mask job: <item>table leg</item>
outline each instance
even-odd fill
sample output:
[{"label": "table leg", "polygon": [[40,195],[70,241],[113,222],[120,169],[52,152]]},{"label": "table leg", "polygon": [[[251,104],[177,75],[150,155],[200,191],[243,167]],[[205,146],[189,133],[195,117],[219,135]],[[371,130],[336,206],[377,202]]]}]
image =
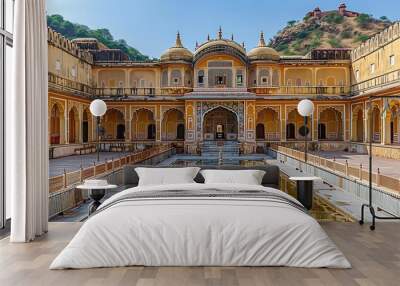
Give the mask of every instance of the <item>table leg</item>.
[{"label": "table leg", "polygon": [[309,180],[311,181],[297,181],[297,198],[309,211],[312,207],[313,199],[313,181]]},{"label": "table leg", "polygon": [[89,215],[96,211],[96,210],[101,204],[100,200],[104,197],[105,193],[105,189],[92,189],[94,190],[90,190],[90,198],[93,199],[93,203],[90,205],[89,210]]}]

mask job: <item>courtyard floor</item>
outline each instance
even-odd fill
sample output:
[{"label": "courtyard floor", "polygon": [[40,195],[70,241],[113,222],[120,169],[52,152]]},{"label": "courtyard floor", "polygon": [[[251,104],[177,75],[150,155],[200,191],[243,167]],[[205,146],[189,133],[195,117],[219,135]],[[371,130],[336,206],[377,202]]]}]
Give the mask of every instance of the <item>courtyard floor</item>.
[{"label": "courtyard floor", "polygon": [[[82,163],[83,168],[91,166],[96,162],[97,165],[97,153],[90,154],[80,155],[75,155],[59,158],[49,160],[49,177],[52,177],[63,174],[65,168],[66,172],[71,172],[79,169]],[[111,160],[112,158],[116,159],[125,156],[129,154],[128,152],[100,152],[100,163],[102,163],[106,160]]]},{"label": "courtyard floor", "polygon": [[[368,154],[363,154],[353,153],[338,151],[320,151],[318,152],[311,152],[315,155],[318,155],[325,158],[331,159],[335,158],[337,162],[343,163],[347,160],[350,165],[358,166],[362,163],[363,169],[368,169],[369,163],[369,158]],[[376,172],[379,167],[381,174],[393,177],[400,177],[400,160],[390,159],[381,157],[373,156],[373,171]]]}]

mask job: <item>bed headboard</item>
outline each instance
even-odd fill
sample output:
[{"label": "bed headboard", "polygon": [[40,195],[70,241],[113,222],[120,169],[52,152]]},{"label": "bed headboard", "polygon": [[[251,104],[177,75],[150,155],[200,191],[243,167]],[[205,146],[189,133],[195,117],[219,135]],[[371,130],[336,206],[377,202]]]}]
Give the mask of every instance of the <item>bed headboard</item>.
[{"label": "bed headboard", "polygon": [[[229,165],[213,166],[197,166],[203,169],[210,169],[233,170],[244,170],[253,169],[267,171],[263,178],[262,183],[263,186],[279,189],[279,185],[280,171],[278,166],[266,164],[267,165],[261,166],[248,167],[240,166]],[[124,185],[137,186],[138,184],[139,178],[137,174],[134,169],[137,167],[160,168],[159,166],[139,165],[125,165],[123,173],[123,181]],[[194,180],[198,183],[204,183],[204,179],[202,175],[198,173]],[[161,168],[179,168],[179,166],[170,166],[164,167]]]}]

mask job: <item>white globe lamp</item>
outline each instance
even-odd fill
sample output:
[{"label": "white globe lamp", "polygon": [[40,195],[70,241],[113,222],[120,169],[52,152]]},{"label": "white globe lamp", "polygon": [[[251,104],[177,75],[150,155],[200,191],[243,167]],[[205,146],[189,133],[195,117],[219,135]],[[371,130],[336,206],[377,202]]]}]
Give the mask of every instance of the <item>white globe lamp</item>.
[{"label": "white globe lamp", "polygon": [[93,101],[92,101],[90,105],[90,111],[94,116],[99,117],[105,114],[107,109],[107,105],[106,104],[103,100],[97,99]]},{"label": "white globe lamp", "polygon": [[314,105],[312,101],[307,99],[306,99],[299,101],[297,108],[300,115],[304,117],[312,115],[314,110]]},{"label": "white globe lamp", "polygon": [[100,154],[99,156],[100,150],[100,117],[104,115],[105,114],[107,110],[107,106],[105,102],[103,100],[97,99],[93,101],[92,101],[89,108],[92,115],[96,117],[97,121],[97,161],[101,160],[100,159]]}]

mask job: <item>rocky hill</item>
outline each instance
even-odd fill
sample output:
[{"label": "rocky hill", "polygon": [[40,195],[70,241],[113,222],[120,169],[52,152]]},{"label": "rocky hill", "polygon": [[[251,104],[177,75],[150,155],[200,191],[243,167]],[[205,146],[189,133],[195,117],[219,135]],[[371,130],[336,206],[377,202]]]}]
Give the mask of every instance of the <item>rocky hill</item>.
[{"label": "rocky hill", "polygon": [[148,56],[144,55],[134,48],[128,45],[126,41],[122,39],[118,40],[114,40],[112,35],[108,29],[91,29],[84,25],[73,23],[64,19],[61,15],[51,15],[47,17],[47,23],[49,27],[56,31],[64,36],[69,39],[82,38],[95,38],[105,45],[109,48],[114,49],[120,49],[127,54],[130,60],[137,61],[145,61],[150,60]]},{"label": "rocky hill", "polygon": [[[315,11],[309,12],[301,21],[289,21],[284,29],[280,31],[270,40],[269,45],[274,48],[283,55],[304,55],[314,48],[354,48],[371,36],[381,31],[390,25],[391,21],[384,16],[378,19],[374,18],[370,15],[355,12],[350,16],[344,15],[338,11],[333,11],[321,12],[317,7]],[[314,13],[318,9],[318,14]]]}]

